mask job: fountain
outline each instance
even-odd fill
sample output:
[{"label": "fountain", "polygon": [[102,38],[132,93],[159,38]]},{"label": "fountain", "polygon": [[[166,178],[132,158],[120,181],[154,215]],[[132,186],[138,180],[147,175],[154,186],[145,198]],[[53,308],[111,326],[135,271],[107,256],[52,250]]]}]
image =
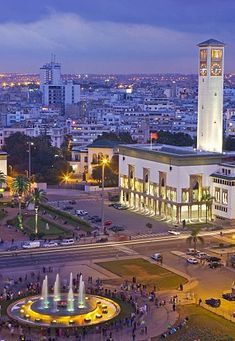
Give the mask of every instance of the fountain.
[{"label": "fountain", "polygon": [[44,281],[43,279],[43,281],[41,295],[41,302],[42,300],[41,307],[43,309],[47,309],[49,304],[48,297],[48,278],[46,274]]},{"label": "fountain", "polygon": [[70,288],[68,293],[67,304],[67,311],[69,312],[73,312],[74,310],[74,297],[73,290],[74,289]]},{"label": "fountain", "polygon": [[85,295],[85,286],[82,275],[80,276],[79,283],[79,293],[77,294],[73,292],[73,276],[71,272],[70,274],[69,288],[68,293],[60,293],[60,283],[59,274],[56,275],[53,294],[48,293],[48,278],[46,275],[43,281],[42,286],[41,296],[31,296],[26,299],[24,298],[17,301],[9,305],[7,312],[10,317],[24,324],[34,325],[44,327],[50,327],[51,325],[61,327],[86,326],[108,321],[117,316],[120,312],[120,306],[112,300],[104,297],[93,295]]},{"label": "fountain", "polygon": [[69,288],[69,289],[73,288],[73,275],[71,271],[70,275]]},{"label": "fountain", "polygon": [[81,308],[85,308],[86,304],[85,306],[85,287],[82,275],[80,275],[79,284],[79,288],[78,303],[78,307]]},{"label": "fountain", "polygon": [[57,272],[56,279],[54,285],[54,301],[59,301],[61,300],[60,289],[60,284],[59,275]]}]

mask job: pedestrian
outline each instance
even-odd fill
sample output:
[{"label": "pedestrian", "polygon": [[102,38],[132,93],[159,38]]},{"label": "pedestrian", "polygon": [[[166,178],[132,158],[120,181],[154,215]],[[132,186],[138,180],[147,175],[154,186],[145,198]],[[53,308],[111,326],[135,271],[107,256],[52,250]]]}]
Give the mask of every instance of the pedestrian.
[{"label": "pedestrian", "polygon": [[200,297],[198,302],[199,306],[201,305],[202,301],[202,299]]}]

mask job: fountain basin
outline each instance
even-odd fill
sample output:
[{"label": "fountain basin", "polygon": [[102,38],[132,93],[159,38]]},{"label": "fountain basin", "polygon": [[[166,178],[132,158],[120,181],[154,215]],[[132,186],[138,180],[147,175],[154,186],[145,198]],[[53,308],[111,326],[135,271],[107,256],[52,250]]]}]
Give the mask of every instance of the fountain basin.
[{"label": "fountain basin", "polygon": [[[47,327],[53,325],[53,326],[66,327],[83,326],[92,325],[108,321],[117,316],[120,312],[120,306],[114,301],[104,297],[93,295],[86,295],[85,300],[85,308],[79,308],[77,303],[79,299],[79,294],[74,294],[74,311],[68,311],[67,306],[68,303],[66,294],[61,294],[61,301],[57,302],[56,310],[55,308],[54,295],[48,295],[48,308],[42,308],[40,296],[31,296],[17,301],[8,306],[7,312],[10,317],[24,324]],[[63,302],[65,304],[59,304]]]}]

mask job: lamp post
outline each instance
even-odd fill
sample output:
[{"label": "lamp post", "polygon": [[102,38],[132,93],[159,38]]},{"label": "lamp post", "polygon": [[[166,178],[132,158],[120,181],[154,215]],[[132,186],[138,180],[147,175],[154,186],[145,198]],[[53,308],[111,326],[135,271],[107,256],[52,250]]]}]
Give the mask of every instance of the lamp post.
[{"label": "lamp post", "polygon": [[28,142],[29,148],[29,153],[28,168],[28,177],[30,181],[31,175],[31,146],[35,145],[34,144],[33,142]]},{"label": "lamp post", "polygon": [[108,163],[108,159],[107,158],[103,158],[101,162],[102,166],[102,198],[101,215],[101,227],[104,233],[105,233],[104,220],[104,181],[105,165],[109,164]]},{"label": "lamp post", "polygon": [[39,208],[36,204],[35,209],[35,233],[37,236],[38,232],[38,208]]}]

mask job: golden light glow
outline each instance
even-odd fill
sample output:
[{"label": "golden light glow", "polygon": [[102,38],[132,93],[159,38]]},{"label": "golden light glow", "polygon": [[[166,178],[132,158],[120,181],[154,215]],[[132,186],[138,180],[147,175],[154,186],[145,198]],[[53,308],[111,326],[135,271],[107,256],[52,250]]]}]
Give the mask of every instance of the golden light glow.
[{"label": "golden light glow", "polygon": [[[41,298],[39,296],[31,297],[31,299],[25,303],[25,299],[22,299],[15,302],[8,307],[8,313],[12,318],[25,323],[30,323],[35,322],[38,326],[42,322],[43,324],[48,326],[52,325],[60,325],[65,327],[74,326],[74,325],[78,326],[91,325],[110,320],[116,316],[120,313],[120,306],[115,302],[110,299],[98,296],[93,297],[92,295],[85,298],[88,300],[94,300],[94,306],[91,311],[72,316],[68,314],[58,316],[53,313],[47,312],[47,310],[42,310],[38,311],[34,310],[33,305],[34,301],[41,301]],[[103,311],[102,307],[109,308]],[[100,305],[97,305],[97,301],[101,303]],[[18,309],[14,309],[17,305]]]},{"label": "golden light glow", "polygon": [[105,165],[109,163],[109,159],[107,158],[103,158],[101,162],[104,166]]}]

